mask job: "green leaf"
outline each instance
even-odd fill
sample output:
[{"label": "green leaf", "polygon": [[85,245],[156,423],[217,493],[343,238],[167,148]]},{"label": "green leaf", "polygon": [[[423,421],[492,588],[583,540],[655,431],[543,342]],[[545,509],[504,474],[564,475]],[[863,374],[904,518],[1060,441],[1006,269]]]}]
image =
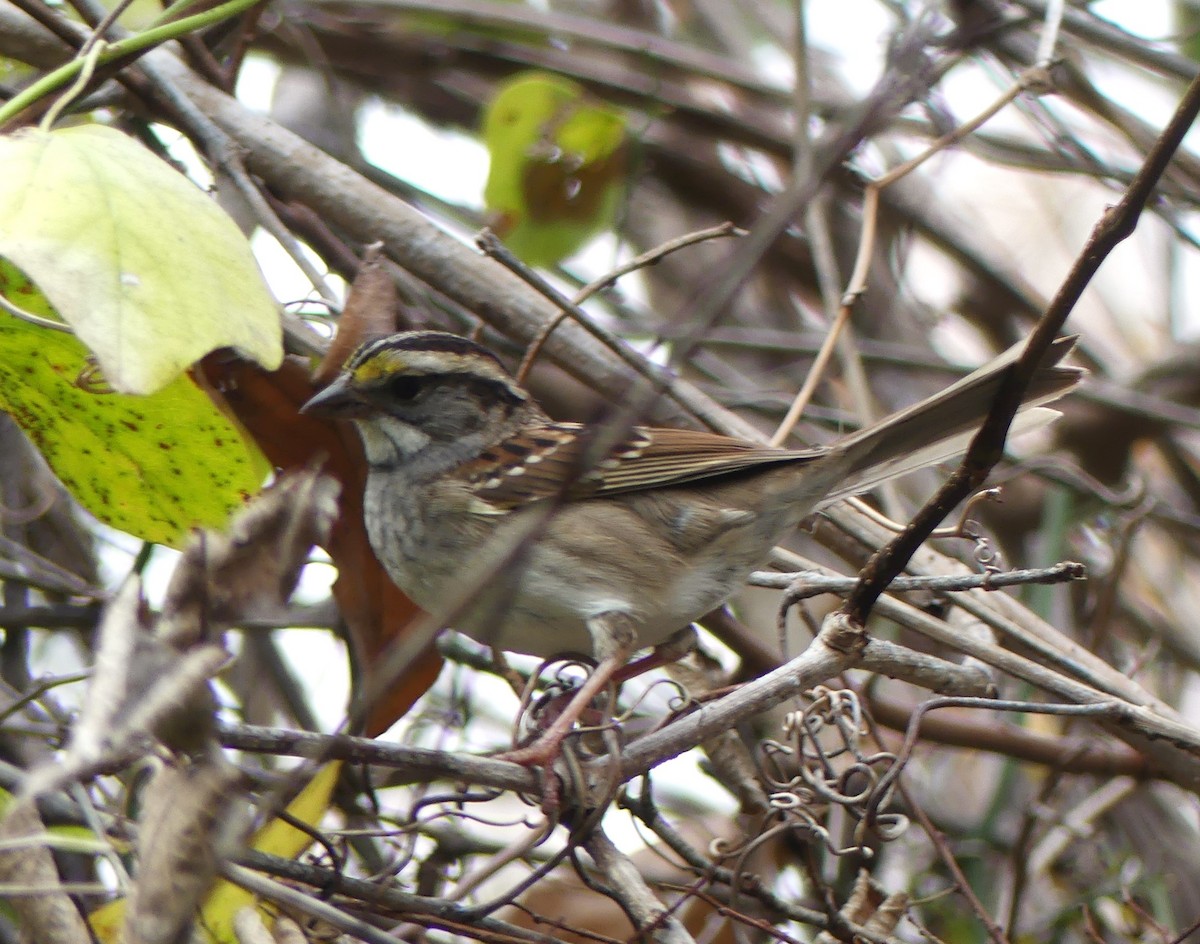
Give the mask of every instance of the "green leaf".
[{"label": "green leaf", "polygon": [[1172,9],[1174,21],[1174,28],[1172,32],[1176,35],[1180,52],[1193,61],[1200,61],[1200,16],[1190,3],[1183,0],[1175,0]]},{"label": "green leaf", "polygon": [[525,73],[504,84],[484,113],[483,135],[491,160],[484,201],[496,219],[495,228],[513,252],[531,265],[551,265],[574,253],[589,239],[611,226],[624,193],[626,166],[625,118],[621,113],[589,98],[580,85],[549,73]]},{"label": "green leaf", "polygon": [[[139,396],[107,392],[85,381],[91,367],[87,349],[71,335],[33,325],[0,312],[0,408],[10,413],[34,442],[60,480],[87,510],[103,522],[143,539],[179,547],[193,526],[223,526],[230,511],[262,486],[269,468],[238,428],[186,374],[153,395]],[[35,314],[56,318],[40,293],[14,268],[0,259],[0,292]]]},{"label": "green leaf", "polygon": [[95,355],[107,381],[122,393],[150,393],[165,387],[210,350],[232,346],[270,370],[278,366],[282,357],[281,322],[245,238],[225,213],[197,187],[125,135],[104,126],[88,125],[52,131],[26,130],[0,140],[0,255],[16,265],[34,282]]}]

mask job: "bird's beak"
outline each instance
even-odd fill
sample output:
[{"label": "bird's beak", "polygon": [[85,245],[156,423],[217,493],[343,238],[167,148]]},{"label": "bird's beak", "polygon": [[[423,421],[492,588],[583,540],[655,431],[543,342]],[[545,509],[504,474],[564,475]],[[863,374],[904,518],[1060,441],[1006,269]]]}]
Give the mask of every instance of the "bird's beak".
[{"label": "bird's beak", "polygon": [[340,419],[352,419],[367,415],[368,405],[350,385],[346,376],[342,375],[312,397],[300,407],[300,412],[312,415]]}]

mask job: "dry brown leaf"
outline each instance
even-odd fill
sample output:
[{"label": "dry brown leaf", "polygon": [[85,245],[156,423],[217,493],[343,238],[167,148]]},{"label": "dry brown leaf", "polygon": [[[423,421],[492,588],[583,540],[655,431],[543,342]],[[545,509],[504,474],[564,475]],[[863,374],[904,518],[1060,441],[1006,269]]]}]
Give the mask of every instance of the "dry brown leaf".
[{"label": "dry brown leaf", "polygon": [[370,338],[389,335],[399,330],[397,317],[398,299],[395,285],[386,267],[381,242],[367,247],[360,267],[350,288],[344,308],[338,320],[338,330],[319,366],[312,375],[313,382],[320,388],[334,379],[349,356],[357,347]]},{"label": "dry brown leaf", "polygon": [[312,469],[283,476],[235,515],[225,533],[204,532],[197,535],[185,550],[172,575],[163,607],[159,636],[181,649],[203,640],[233,622],[253,615],[262,607],[287,601],[313,546],[326,540],[337,512],[335,480]]},{"label": "dry brown leaf", "polygon": [[224,839],[242,836],[246,823],[235,813],[241,775],[236,768],[221,760],[207,759],[196,763],[161,768],[146,789],[137,845],[139,861],[138,879],[132,890],[124,930],[126,944],[173,944],[195,918],[216,877]]},{"label": "dry brown leaf", "polygon": [[2,897],[17,915],[26,940],[35,940],[43,944],[87,944],[92,939],[75,905],[62,889],[53,857],[46,843],[47,835],[41,819],[32,800],[21,800],[13,803],[0,823],[0,838],[6,845],[0,853],[0,884],[21,886],[39,891],[35,894],[6,894]]}]

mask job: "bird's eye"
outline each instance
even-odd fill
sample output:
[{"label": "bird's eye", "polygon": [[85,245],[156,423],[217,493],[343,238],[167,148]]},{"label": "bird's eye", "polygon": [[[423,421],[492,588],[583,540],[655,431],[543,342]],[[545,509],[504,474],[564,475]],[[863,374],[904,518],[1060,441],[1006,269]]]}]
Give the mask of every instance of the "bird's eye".
[{"label": "bird's eye", "polygon": [[424,387],[420,379],[412,376],[398,376],[391,379],[388,383],[388,391],[390,396],[396,400],[403,401],[412,401],[420,394]]}]

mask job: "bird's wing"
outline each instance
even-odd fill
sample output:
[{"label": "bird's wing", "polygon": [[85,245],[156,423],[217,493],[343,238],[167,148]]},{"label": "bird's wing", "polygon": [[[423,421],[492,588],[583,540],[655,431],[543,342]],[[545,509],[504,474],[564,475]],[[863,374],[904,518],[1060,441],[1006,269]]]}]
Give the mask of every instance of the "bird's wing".
[{"label": "bird's wing", "polygon": [[823,454],[823,450],[783,450],[717,434],[683,429],[634,427],[616,443],[600,441],[609,433],[603,428],[564,423],[550,423],[525,430],[489,448],[458,471],[479,499],[498,508],[512,508],[538,500],[557,497],[570,500],[675,485],[733,473],[760,466],[813,459]]}]

